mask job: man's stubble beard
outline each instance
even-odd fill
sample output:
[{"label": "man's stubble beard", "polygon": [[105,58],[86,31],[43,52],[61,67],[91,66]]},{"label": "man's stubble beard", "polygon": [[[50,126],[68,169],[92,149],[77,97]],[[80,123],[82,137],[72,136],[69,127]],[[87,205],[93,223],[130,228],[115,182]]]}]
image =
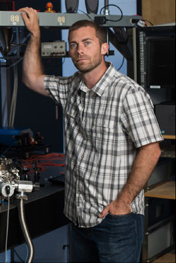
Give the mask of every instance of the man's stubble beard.
[{"label": "man's stubble beard", "polygon": [[102,61],[102,59],[100,56],[99,59],[94,63],[93,63],[86,65],[85,69],[84,67],[83,69],[80,64],[80,67],[78,63],[78,66],[75,62],[74,64],[77,69],[82,73],[84,73],[82,74],[88,73],[92,71],[100,65]]}]

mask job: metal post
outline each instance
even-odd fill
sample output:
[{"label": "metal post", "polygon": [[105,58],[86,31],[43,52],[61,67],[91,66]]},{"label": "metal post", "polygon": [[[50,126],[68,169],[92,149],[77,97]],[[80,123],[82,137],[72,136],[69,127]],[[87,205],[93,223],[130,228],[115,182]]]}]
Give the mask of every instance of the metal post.
[{"label": "metal post", "polygon": [[[104,15],[109,15],[109,5],[108,7],[109,3],[109,0],[104,0],[104,7],[105,5],[104,11]],[[107,43],[109,43],[109,36],[108,27],[106,30]],[[109,55],[109,51],[108,49],[107,56]]]},{"label": "metal post", "polygon": [[105,8],[104,9],[104,13],[105,15],[109,15],[109,5],[108,7],[109,3],[109,0],[104,0],[104,4]]},{"label": "metal post", "polygon": [[132,30],[133,34],[133,60],[134,74],[134,79],[137,83],[137,50],[136,35],[136,30],[135,26]]}]

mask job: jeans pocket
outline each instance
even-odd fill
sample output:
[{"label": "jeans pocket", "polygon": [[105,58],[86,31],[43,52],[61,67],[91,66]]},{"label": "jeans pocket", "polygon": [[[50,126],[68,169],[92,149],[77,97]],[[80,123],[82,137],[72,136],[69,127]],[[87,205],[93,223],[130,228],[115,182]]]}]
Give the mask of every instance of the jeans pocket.
[{"label": "jeans pocket", "polygon": [[135,213],[131,212],[127,214],[123,214],[119,215],[109,213],[107,216],[113,218],[123,218],[131,216]]}]

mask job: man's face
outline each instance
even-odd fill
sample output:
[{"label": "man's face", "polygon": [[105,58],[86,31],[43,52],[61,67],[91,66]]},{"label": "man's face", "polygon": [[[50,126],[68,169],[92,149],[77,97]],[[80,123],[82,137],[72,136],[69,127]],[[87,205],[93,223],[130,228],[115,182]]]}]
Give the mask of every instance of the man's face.
[{"label": "man's face", "polygon": [[94,28],[87,26],[89,27],[83,27],[77,30],[75,30],[70,33],[69,40],[69,54],[74,64],[79,71],[83,73],[89,72],[100,65],[102,61],[103,57],[102,55],[101,48],[99,40],[96,35],[96,32]]}]

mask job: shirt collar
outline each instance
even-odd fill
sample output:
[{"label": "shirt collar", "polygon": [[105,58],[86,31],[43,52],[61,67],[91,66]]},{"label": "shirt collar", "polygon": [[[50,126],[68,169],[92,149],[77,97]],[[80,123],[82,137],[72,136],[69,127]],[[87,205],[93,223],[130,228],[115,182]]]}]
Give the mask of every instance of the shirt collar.
[{"label": "shirt collar", "polygon": [[[113,67],[112,63],[108,62],[106,63],[108,68],[107,69],[103,76],[101,78],[91,90],[95,92],[97,95],[101,97],[104,92],[108,87],[109,85],[109,81],[113,78],[115,70],[114,65]],[[82,79],[81,79],[79,87],[79,89],[83,91],[83,92],[87,92],[90,91],[85,84]]]}]

